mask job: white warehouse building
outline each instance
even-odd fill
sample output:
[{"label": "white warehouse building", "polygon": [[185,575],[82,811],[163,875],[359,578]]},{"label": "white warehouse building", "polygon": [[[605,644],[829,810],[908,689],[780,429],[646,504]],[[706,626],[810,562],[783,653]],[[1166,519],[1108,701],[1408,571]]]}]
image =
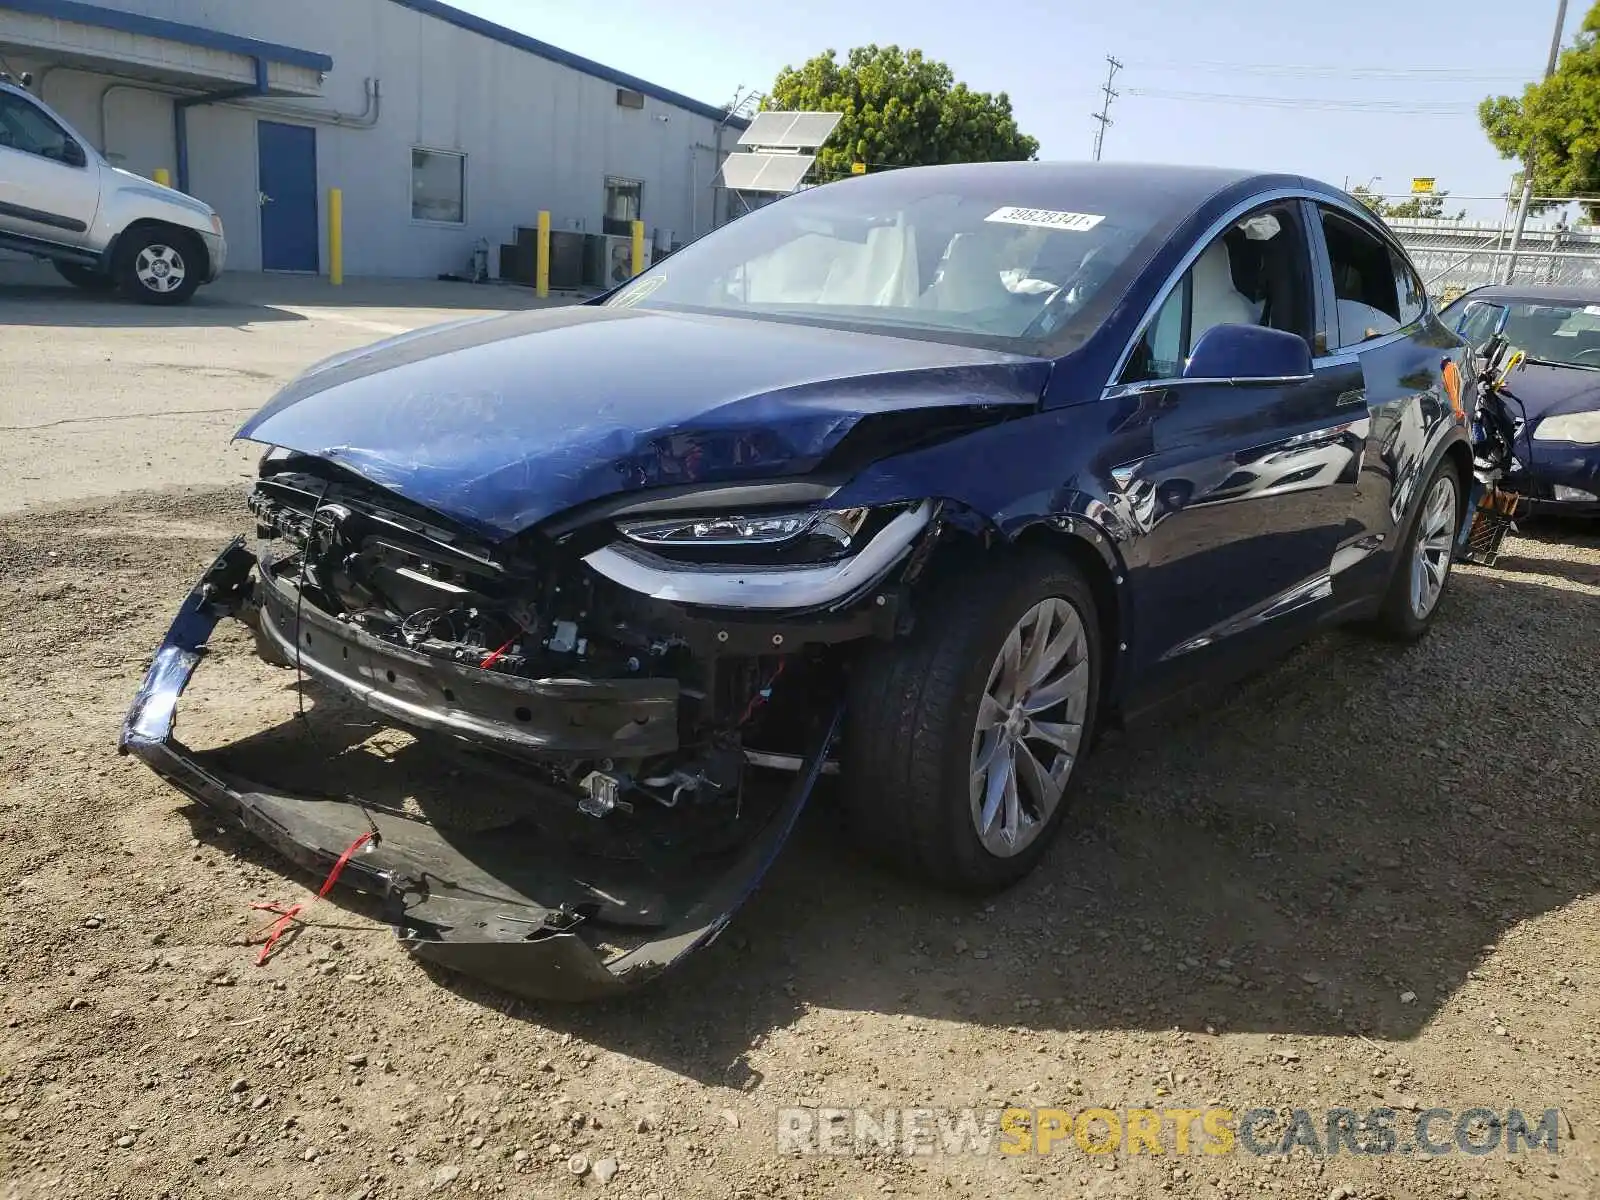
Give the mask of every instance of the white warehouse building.
[{"label": "white warehouse building", "polygon": [[[0,70],[33,73],[33,91],[65,117],[115,165],[151,178],[165,170],[175,186],[213,204],[227,228],[230,270],[329,271],[328,192],[343,193],[343,267],[350,274],[426,277],[465,271],[484,242],[490,273],[531,275],[531,261],[500,250],[548,209],[553,231],[626,235],[638,219],[657,253],[710,230],[717,202],[716,172],[745,124],[724,111],[430,0],[0,0]],[[565,287],[583,243],[560,237],[552,258],[552,285]]]}]

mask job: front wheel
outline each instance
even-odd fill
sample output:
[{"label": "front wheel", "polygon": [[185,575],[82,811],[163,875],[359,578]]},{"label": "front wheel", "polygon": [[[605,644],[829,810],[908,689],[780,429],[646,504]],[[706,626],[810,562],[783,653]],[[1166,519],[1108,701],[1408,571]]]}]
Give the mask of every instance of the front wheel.
[{"label": "front wheel", "polygon": [[195,237],[177,230],[152,228],[137,230],[124,236],[118,247],[115,273],[119,287],[131,298],[142,303],[165,305],[183,303],[191,297],[201,282],[203,251]]},{"label": "front wheel", "polygon": [[1409,535],[1403,547],[1376,622],[1377,632],[1393,640],[1407,642],[1419,640],[1430,628],[1448,582],[1461,515],[1461,479],[1455,464],[1448,457],[1442,460],[1427,484]]},{"label": "front wheel", "polygon": [[1092,591],[1080,572],[1065,559],[1030,551],[1010,556],[953,584],[922,612],[908,638],[872,649],[852,673],[843,755],[847,806],[853,827],[869,851],[932,884],[986,892],[1013,884],[1035,867],[1060,827],[1079,759],[1091,744],[1102,668],[1100,629]]}]

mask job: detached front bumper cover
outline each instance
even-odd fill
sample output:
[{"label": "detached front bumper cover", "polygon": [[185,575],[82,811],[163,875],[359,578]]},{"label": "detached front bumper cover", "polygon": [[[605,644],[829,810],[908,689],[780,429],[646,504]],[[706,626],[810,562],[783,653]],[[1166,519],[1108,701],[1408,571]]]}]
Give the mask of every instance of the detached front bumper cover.
[{"label": "detached front bumper cover", "polygon": [[720,872],[695,865],[691,892],[680,878],[653,878],[646,865],[623,901],[599,879],[583,882],[537,838],[515,836],[515,826],[469,835],[366,806],[356,799],[328,799],[289,794],[218,775],[174,736],[178,700],[203,658],[207,641],[221,618],[238,615],[251,597],[255,559],[240,538],[226,548],[186,597],[133,702],[119,740],[119,751],[135,755],[182,792],[230,817],[300,867],[322,877],[363,832],[374,835],[339,875],[339,885],[378,897],[404,946],[426,961],[530,998],[580,1000],[622,992],[652,979],[716,937],[759,882],[786,840],[813,789],[840,723],[837,710],[818,731],[789,792],[751,837],[719,860]]}]

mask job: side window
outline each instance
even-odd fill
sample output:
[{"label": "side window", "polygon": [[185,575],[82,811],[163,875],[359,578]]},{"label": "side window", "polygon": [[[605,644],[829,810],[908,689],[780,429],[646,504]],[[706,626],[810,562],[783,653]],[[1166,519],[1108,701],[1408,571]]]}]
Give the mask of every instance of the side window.
[{"label": "side window", "polygon": [[1247,215],[1210,243],[1174,288],[1141,335],[1119,382],[1128,383],[1180,377],[1189,354],[1207,331],[1220,324],[1260,325],[1295,333],[1309,342],[1312,313],[1309,259],[1295,201],[1266,207]]},{"label": "side window", "polygon": [[1426,296],[1425,289],[1415,271],[1403,255],[1390,246],[1389,250],[1395,276],[1398,296],[1398,320],[1402,327],[1410,325],[1421,318],[1426,308]]},{"label": "side window", "polygon": [[68,146],[71,140],[64,130],[36,106],[19,96],[0,91],[0,146],[62,162],[67,161],[70,156]]},{"label": "side window", "polygon": [[1479,347],[1489,340],[1504,313],[1503,307],[1479,301],[1467,304],[1463,312],[1457,315],[1455,328],[1459,334],[1470,346]]},{"label": "side window", "polygon": [[1172,293],[1152,323],[1147,336],[1152,365],[1158,373],[1157,377],[1170,378],[1181,374],[1187,354],[1187,345],[1191,281],[1188,277],[1183,284]]},{"label": "side window", "polygon": [[1355,221],[1323,209],[1322,221],[1333,278],[1337,315],[1337,348],[1345,348],[1396,331],[1404,323],[1396,268],[1387,243]]}]

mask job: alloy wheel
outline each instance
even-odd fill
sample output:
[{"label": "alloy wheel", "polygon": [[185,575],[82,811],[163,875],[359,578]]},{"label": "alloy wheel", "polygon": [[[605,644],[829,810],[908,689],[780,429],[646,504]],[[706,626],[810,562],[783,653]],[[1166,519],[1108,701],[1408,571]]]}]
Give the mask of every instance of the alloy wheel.
[{"label": "alloy wheel", "polygon": [[1420,621],[1426,621],[1437,605],[1449,573],[1455,540],[1458,494],[1455,476],[1446,470],[1435,481],[1424,502],[1411,565],[1410,604],[1413,616]]},{"label": "alloy wheel", "polygon": [[1050,597],[1033,606],[1012,628],[991,668],[980,704],[972,742],[969,791],[973,825],[984,848],[997,857],[1010,857],[1025,850],[1047,826],[1062,797],[1081,748],[1091,686],[1088,638],[1077,610],[1065,600]]},{"label": "alloy wheel", "polygon": [[187,268],[183,257],[175,248],[161,244],[152,244],[141,249],[134,263],[134,273],[140,284],[150,291],[163,294],[174,291],[181,287],[187,275]]}]

